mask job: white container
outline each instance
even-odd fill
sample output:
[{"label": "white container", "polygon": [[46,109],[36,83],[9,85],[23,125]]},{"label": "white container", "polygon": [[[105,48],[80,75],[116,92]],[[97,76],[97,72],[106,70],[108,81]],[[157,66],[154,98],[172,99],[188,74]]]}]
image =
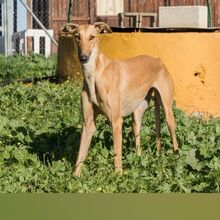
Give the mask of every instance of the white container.
[{"label": "white container", "polygon": [[176,28],[186,27],[195,28],[207,28],[208,26],[208,11],[207,6],[173,6],[169,7],[159,7],[159,27]]}]

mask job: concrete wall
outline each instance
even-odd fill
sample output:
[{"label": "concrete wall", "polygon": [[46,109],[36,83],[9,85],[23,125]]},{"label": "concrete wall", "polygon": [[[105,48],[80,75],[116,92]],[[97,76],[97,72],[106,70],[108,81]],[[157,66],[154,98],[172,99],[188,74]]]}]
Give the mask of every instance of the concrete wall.
[{"label": "concrete wall", "polygon": [[220,33],[114,33],[112,34],[100,35],[100,43],[102,52],[112,58],[126,58],[142,54],[146,54],[156,57],[160,57],[168,69],[174,80],[175,86],[175,98],[177,107],[185,111],[190,114],[194,112],[196,113],[201,112],[206,115],[220,116],[220,37]]}]

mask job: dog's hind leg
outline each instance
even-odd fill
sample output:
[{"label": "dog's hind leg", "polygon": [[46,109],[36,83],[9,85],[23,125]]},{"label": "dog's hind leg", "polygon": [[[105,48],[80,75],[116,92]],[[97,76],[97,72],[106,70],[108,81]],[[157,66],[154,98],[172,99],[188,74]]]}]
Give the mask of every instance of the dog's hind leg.
[{"label": "dog's hind leg", "polygon": [[161,132],[160,117],[160,105],[162,104],[161,101],[160,95],[157,90],[153,90],[155,91],[154,99],[155,107],[155,114],[156,136],[156,144],[157,150],[160,154],[161,150],[160,134]]},{"label": "dog's hind leg", "polygon": [[145,99],[133,113],[132,116],[133,121],[132,124],[133,132],[135,140],[136,153],[139,157],[141,154],[140,139],[140,135],[141,125],[142,117],[145,111],[148,107],[148,103]]},{"label": "dog's hind leg", "polygon": [[168,105],[164,105],[164,109],[166,118],[167,126],[168,124],[169,131],[172,137],[173,147],[173,149],[174,153],[178,153],[179,148],[178,147],[177,139],[176,138],[176,134],[175,129],[176,131],[176,125],[172,109],[172,107]]},{"label": "dog's hind leg", "polygon": [[172,138],[173,145],[173,149],[174,153],[178,153],[178,143],[176,137],[176,125],[175,120],[172,109],[173,99],[173,85],[171,80],[166,80],[168,81],[162,81],[158,83],[158,85],[157,89],[160,95],[162,104],[165,114],[166,122],[170,133]]},{"label": "dog's hind leg", "polygon": [[123,120],[121,116],[120,118],[119,116],[117,117],[113,117],[112,124],[113,133],[114,151],[114,155],[115,171],[121,173],[123,172],[122,167],[122,124]]}]

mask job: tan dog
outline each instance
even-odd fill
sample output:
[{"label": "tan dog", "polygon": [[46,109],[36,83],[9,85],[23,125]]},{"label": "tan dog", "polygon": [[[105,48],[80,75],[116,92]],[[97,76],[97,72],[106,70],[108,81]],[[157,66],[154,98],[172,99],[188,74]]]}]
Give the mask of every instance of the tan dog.
[{"label": "tan dog", "polygon": [[83,119],[83,129],[78,157],[74,174],[79,177],[83,163],[87,155],[92,136],[96,129],[95,122],[98,113],[104,114],[111,123],[113,131],[114,151],[114,156],[115,170],[122,173],[122,127],[123,117],[132,114],[133,118],[133,129],[137,154],[141,155],[140,140],[140,132],[142,115],[148,106],[152,92],[154,90],[155,98],[156,134],[157,149],[161,152],[160,137],[160,104],[164,109],[167,123],[172,139],[174,152],[178,152],[178,145],[175,132],[175,120],[173,115],[172,108],[174,90],[173,81],[166,68],[160,60],[152,57],[143,55],[124,60],[114,59],[110,59],[100,52],[99,43],[97,36],[102,30],[109,32],[112,30],[104,23],[100,22],[93,25],[71,25],[72,32],[77,43],[79,56],[82,66],[84,78],[83,87],[81,95]]}]

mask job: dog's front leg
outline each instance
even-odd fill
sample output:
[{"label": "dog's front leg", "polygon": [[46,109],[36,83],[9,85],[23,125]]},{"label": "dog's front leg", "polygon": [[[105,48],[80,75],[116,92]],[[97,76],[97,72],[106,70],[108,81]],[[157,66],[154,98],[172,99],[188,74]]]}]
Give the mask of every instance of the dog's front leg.
[{"label": "dog's front leg", "polygon": [[115,171],[121,173],[122,173],[122,121],[123,121],[121,117],[118,117],[112,120],[113,137],[114,151],[114,155]]},{"label": "dog's front leg", "polygon": [[80,176],[82,168],[83,163],[88,153],[88,150],[91,142],[92,136],[96,129],[95,122],[95,113],[93,108],[93,104],[90,102],[89,97],[87,91],[83,90],[85,91],[82,91],[81,98],[83,118],[83,129],[81,137],[79,152],[76,164],[74,175],[79,176]]}]

